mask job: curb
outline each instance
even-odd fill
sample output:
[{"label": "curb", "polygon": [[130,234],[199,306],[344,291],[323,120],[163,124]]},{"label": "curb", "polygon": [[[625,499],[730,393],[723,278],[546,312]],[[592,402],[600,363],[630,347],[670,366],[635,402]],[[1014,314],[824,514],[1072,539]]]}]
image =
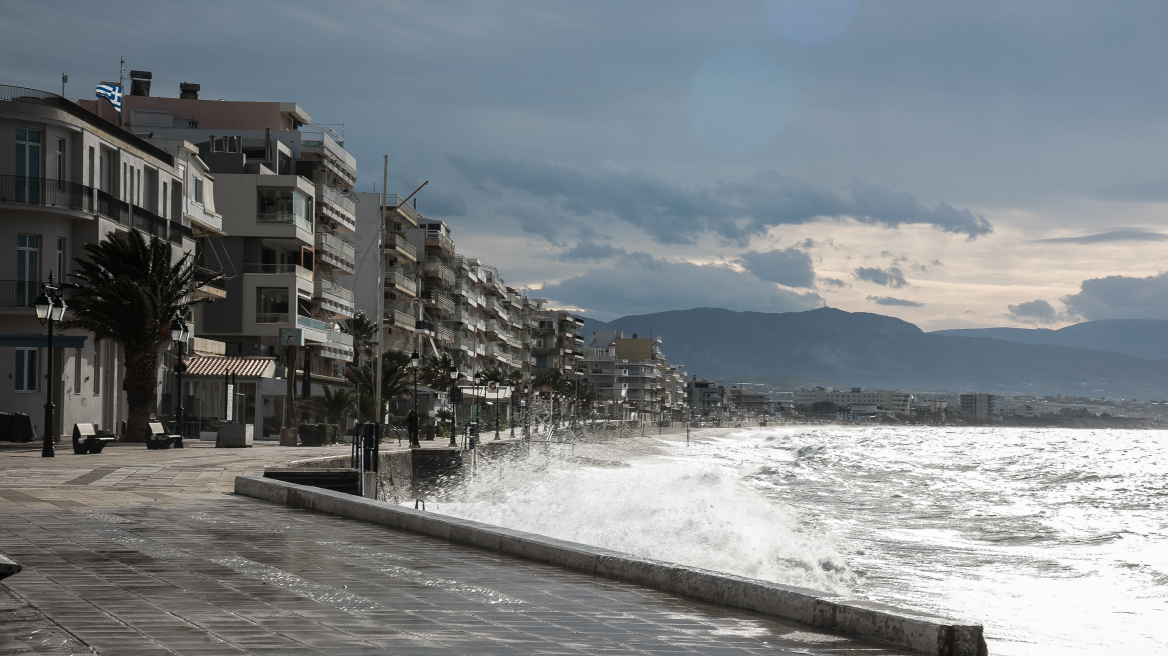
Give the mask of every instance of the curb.
[{"label": "curb", "polygon": [[292,507],[313,510],[444,539],[547,564],[560,566],[607,578],[634,583],[720,605],[772,615],[843,634],[937,656],[987,656],[982,626],[957,623],[953,620],[867,601],[643,558],[629,554],[379,502],[350,495],[256,476],[237,476],[235,483],[235,493]]},{"label": "curb", "polygon": [[21,565],[0,553],[0,580],[1,580],[18,573],[23,569]]}]

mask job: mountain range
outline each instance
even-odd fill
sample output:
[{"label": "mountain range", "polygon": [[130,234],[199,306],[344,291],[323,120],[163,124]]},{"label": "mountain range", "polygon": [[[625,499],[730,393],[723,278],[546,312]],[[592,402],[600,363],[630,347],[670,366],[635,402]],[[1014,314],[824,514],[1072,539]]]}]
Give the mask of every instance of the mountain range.
[{"label": "mountain range", "polygon": [[1114,321],[1092,322],[1059,330],[991,329],[926,332],[904,320],[871,313],[853,313],[831,308],[789,313],[738,312],[714,307],[626,316],[606,323],[587,319],[583,330],[586,344],[597,329],[619,329],[630,335],[661,337],[665,357],[698,377],[730,381],[747,379],[781,386],[816,384],[914,390],[980,391],[1004,394],[1070,394],[1086,396],[1160,398],[1168,395],[1168,353],[1163,336],[1168,336],[1168,321]]}]

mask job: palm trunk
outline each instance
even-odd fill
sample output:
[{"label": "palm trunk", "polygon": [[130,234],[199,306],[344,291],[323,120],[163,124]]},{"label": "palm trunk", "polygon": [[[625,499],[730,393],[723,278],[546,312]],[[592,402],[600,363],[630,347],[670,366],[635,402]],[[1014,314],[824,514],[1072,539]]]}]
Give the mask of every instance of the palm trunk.
[{"label": "palm trunk", "polygon": [[157,369],[156,358],[152,355],[139,355],[127,357],[123,388],[127,394],[128,414],[128,423],[124,439],[129,442],[147,442],[151,433],[148,425],[151,418],[155,390],[157,383]]}]

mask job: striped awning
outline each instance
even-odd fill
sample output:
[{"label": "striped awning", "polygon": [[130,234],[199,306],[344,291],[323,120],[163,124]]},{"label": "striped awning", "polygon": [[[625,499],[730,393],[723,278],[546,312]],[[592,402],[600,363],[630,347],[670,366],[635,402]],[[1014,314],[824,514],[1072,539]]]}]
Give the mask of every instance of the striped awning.
[{"label": "striped awning", "polygon": [[254,377],[273,378],[276,366],[274,357],[215,356],[193,356],[185,359],[187,367],[185,375],[221,377],[233,373],[238,377]]}]

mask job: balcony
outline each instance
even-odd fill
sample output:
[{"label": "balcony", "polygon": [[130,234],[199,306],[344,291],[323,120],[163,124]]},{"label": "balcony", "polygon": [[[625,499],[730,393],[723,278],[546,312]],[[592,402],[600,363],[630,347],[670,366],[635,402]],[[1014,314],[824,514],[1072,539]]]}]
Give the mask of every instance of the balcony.
[{"label": "balcony", "polygon": [[318,301],[318,307],[333,318],[351,318],[355,313],[353,292],[333,283],[322,277],[317,277],[314,283],[314,295]]},{"label": "balcony", "polygon": [[216,213],[206,211],[205,207],[187,197],[183,197],[183,213],[191,223],[196,235],[201,236],[220,237],[225,236],[222,226],[222,216]]},{"label": "balcony", "polygon": [[181,247],[183,239],[194,241],[194,234],[192,228],[185,226],[179,221],[170,220],[169,237],[171,242]]},{"label": "balcony", "polygon": [[383,323],[399,327],[409,330],[414,330],[416,327],[416,317],[408,313],[398,309],[385,308],[383,311]]},{"label": "balcony", "polygon": [[255,316],[255,323],[265,325],[287,325],[289,320],[289,312],[275,313],[263,313],[257,312]]},{"label": "balcony", "polygon": [[[294,225],[298,228],[307,232],[311,235],[314,229],[312,221],[291,213],[257,213],[256,218],[257,225]],[[310,237],[304,240],[309,241]]]},{"label": "balcony", "polygon": [[305,331],[305,339],[320,343],[326,341],[328,328],[327,324],[323,321],[304,316],[296,316],[297,326]]},{"label": "balcony", "polygon": [[385,250],[389,251],[393,251],[412,262],[417,261],[417,254],[416,249],[404,236],[395,234],[386,235]]},{"label": "balcony", "polygon": [[418,283],[411,277],[406,276],[403,269],[394,267],[386,270],[384,280],[386,287],[394,289],[399,292],[406,294],[412,297],[417,297],[418,293]]},{"label": "balcony", "polygon": [[323,233],[317,233],[315,242],[316,248],[316,258],[319,263],[326,265],[337,274],[350,275],[355,273],[355,247],[335,235]]},{"label": "balcony", "polygon": [[313,272],[298,265],[294,264],[275,264],[253,263],[245,263],[243,266],[243,273],[248,274],[279,275],[295,275],[298,279],[313,283],[314,278]]},{"label": "balcony", "polygon": [[438,277],[449,284],[453,285],[456,279],[454,270],[436,257],[428,257],[425,262],[423,269],[427,277]]},{"label": "balcony", "polygon": [[453,343],[456,335],[452,329],[436,323],[433,327],[433,331],[436,337],[447,342]]},{"label": "balcony", "polygon": [[453,241],[449,238],[436,231],[429,231],[426,233],[425,244],[428,247],[436,247],[448,252],[453,257],[455,249]]},{"label": "balcony", "polygon": [[323,217],[335,222],[342,229],[349,232],[355,231],[355,203],[341,193],[323,184],[317,184],[315,192],[317,213]]},{"label": "balcony", "polygon": [[421,295],[422,298],[429,302],[432,306],[442,310],[449,314],[453,315],[456,311],[457,307],[451,298],[446,294],[442,292],[434,290],[424,290]]},{"label": "balcony", "polygon": [[357,178],[355,158],[344,150],[343,146],[327,133],[323,132],[300,131],[302,156],[307,155],[315,155],[318,161],[322,162],[328,170],[345,182],[348,188],[355,186]]},{"label": "balcony", "polygon": [[347,361],[352,361],[354,356],[353,341],[352,335],[347,334],[341,331],[330,328],[326,330],[326,337],[320,352],[321,356]]},{"label": "balcony", "polygon": [[167,240],[169,233],[168,228],[171,222],[143,208],[131,205],[106,192],[76,183],[24,176],[0,175],[0,204],[10,204],[60,209],[99,214],[125,226],[137,228],[148,234]]},{"label": "balcony", "polygon": [[196,298],[219,299],[226,298],[227,294],[226,289],[226,281],[222,279],[211,281],[222,272],[219,272],[196,264],[194,273],[196,281],[203,283],[196,290],[193,295]]}]

